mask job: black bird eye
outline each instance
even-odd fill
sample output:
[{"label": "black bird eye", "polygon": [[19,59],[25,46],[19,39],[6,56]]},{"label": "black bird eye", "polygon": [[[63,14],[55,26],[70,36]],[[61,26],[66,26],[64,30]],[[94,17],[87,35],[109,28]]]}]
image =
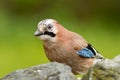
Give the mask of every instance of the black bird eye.
[{"label": "black bird eye", "polygon": [[52,25],[48,25],[48,29],[51,29],[53,26]]}]

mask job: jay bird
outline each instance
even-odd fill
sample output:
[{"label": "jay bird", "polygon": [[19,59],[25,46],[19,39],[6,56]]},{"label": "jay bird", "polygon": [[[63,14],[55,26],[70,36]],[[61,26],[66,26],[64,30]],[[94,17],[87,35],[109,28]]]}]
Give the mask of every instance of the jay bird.
[{"label": "jay bird", "polygon": [[57,20],[51,19],[44,19],[46,20],[41,20],[38,24],[36,32],[33,34],[42,40],[43,41],[43,45],[44,47],[45,53],[49,60],[52,61],[63,63],[68,65],[72,68],[72,72],[75,74],[86,74],[88,71],[90,67],[91,67],[97,62],[103,59],[103,56],[97,52],[95,48],[91,45],[80,35],[76,33],[72,32],[68,30],[56,21]]}]

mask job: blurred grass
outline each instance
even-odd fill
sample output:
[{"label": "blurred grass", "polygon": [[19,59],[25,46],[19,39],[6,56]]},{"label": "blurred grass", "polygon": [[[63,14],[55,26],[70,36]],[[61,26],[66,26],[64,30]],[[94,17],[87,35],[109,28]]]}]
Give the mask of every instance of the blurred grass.
[{"label": "blurred grass", "polygon": [[12,16],[12,17],[5,13],[0,13],[0,21],[2,21],[0,25],[0,56],[0,76],[2,76],[14,70],[27,67],[34,65],[41,64],[39,63],[44,63],[48,62],[47,58],[46,57],[43,53],[44,53],[43,48],[41,43],[33,34],[36,28],[37,23],[38,23],[37,21],[35,22],[29,19],[25,19],[24,17],[18,17]]},{"label": "blurred grass", "polygon": [[[0,22],[1,20],[0,27],[0,77],[1,77],[10,72],[19,69],[24,68],[35,65],[49,62],[44,53],[44,51],[42,45],[42,41],[41,41],[37,38],[33,36],[35,29],[36,31],[36,26],[39,20],[40,20],[43,18],[47,18],[49,16],[56,19],[63,25],[70,30],[78,33],[82,35],[88,41],[103,55],[108,58],[112,58],[117,55],[118,55],[120,51],[119,50],[120,45],[119,44],[120,38],[119,33],[120,35],[120,31],[117,27],[120,25],[110,25],[106,23],[102,23],[102,22],[98,20],[94,20],[90,22],[87,23],[79,21],[72,13],[70,14],[66,17],[67,13],[71,12],[69,11],[67,11],[64,15],[62,11],[59,16],[55,14],[53,17],[53,15],[49,15],[45,17],[46,14],[38,16],[39,14],[29,17],[31,16],[19,16],[8,14],[7,12],[3,11],[0,14]],[[55,11],[54,9],[52,10]],[[55,12],[51,12],[53,13]]]}]

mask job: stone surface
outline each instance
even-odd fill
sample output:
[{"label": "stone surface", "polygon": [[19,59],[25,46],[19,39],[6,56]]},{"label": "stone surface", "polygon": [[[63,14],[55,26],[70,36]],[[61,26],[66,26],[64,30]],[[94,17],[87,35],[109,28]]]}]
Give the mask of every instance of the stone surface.
[{"label": "stone surface", "polygon": [[105,59],[101,61],[100,61],[93,66],[93,67],[89,69],[88,73],[81,78],[83,79],[78,78],[78,79],[75,77],[71,71],[71,68],[68,66],[60,63],[54,62],[46,64],[34,66],[29,68],[18,70],[9,74],[2,78],[0,80],[120,80],[120,55],[118,56],[113,59]]},{"label": "stone surface", "polygon": [[120,80],[120,55],[111,60],[109,59],[105,59],[102,61],[96,64],[89,70],[88,74],[87,74],[81,79],[84,80]]},{"label": "stone surface", "polygon": [[69,66],[55,62],[50,63],[41,65],[33,66],[34,67],[24,69],[18,70],[7,75],[1,79],[0,80],[77,80],[71,71],[71,68]]}]

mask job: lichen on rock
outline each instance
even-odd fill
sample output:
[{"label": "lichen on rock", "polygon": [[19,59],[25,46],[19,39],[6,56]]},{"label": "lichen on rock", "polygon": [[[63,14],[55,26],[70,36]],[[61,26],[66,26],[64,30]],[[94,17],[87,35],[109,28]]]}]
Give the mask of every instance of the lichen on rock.
[{"label": "lichen on rock", "polygon": [[53,62],[51,63],[39,65],[24,69],[18,70],[7,75],[1,79],[0,80],[77,80],[71,71],[71,68],[68,66],[67,65],[55,62]]},{"label": "lichen on rock", "polygon": [[81,79],[84,80],[120,80],[120,55],[118,56],[113,59],[105,59],[97,63],[89,70],[88,74],[84,75],[85,76]]}]

